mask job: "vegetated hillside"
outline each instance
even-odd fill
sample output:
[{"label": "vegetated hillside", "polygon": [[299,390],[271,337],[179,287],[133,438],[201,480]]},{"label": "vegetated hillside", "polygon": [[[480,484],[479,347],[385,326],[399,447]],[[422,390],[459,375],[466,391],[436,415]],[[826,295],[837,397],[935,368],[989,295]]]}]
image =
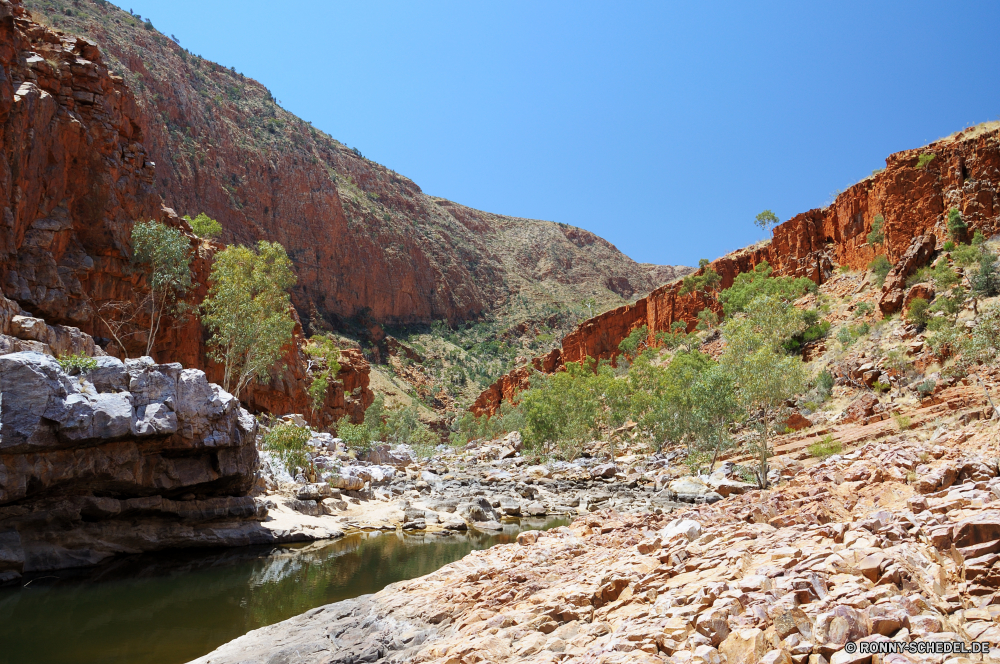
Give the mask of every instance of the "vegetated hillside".
[{"label": "vegetated hillside", "polygon": [[[988,238],[1000,231],[1000,123],[990,122],[966,129],[923,147],[890,155],[883,168],[843,191],[830,206],[802,213],[774,228],[773,239],[736,251],[713,262],[710,267],[722,277],[718,288],[729,288],[736,276],[767,260],[777,275],[802,276],[821,284],[830,278],[837,264],[859,270],[880,254],[897,267],[897,276],[886,281],[878,306],[887,315],[899,310],[905,298],[905,280],[948,238],[948,210],[957,209],[971,233],[978,229]],[[478,413],[492,413],[524,387],[534,370],[549,372],[587,357],[607,359],[618,355],[620,343],[633,331],[645,325],[650,345],[656,345],[656,333],[667,332],[679,321],[692,332],[703,309],[709,308],[721,315],[722,309],[711,293],[685,291],[680,281],[659,287],[644,298],[586,320],[564,338],[560,347],[503,376],[481,394],[473,408]],[[881,218],[883,240],[872,243],[870,239],[876,219]],[[928,233],[931,240],[916,241]]]},{"label": "vegetated hillside", "polygon": [[180,214],[205,212],[222,222],[225,242],[249,243],[261,239],[276,240],[286,247],[300,278],[293,298],[308,332],[314,319],[338,326],[358,316],[379,323],[403,324],[466,320],[503,309],[518,298],[531,307],[593,299],[602,307],[615,306],[661,285],[662,268],[639,265],[600,238],[577,228],[480,212],[424,193],[413,181],[373,162],[281,108],[266,87],[234,71],[196,56],[156,30],[151,23],[100,0],[27,0],[27,9],[62,30],[87,37],[98,43],[110,68],[122,76],[136,98],[144,146],[155,166],[154,190]]}]

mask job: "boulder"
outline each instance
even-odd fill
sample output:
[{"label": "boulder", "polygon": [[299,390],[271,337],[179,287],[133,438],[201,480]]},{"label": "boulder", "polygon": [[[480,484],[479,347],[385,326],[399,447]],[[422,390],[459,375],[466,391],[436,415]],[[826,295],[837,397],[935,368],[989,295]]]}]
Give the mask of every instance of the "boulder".
[{"label": "boulder", "polygon": [[757,664],[767,651],[767,640],[763,631],[757,628],[749,628],[733,630],[719,646],[720,651],[726,658],[727,664]]},{"label": "boulder", "polygon": [[614,463],[598,464],[589,470],[592,478],[603,478],[607,479],[614,478],[617,472],[617,467]]},{"label": "boulder", "polygon": [[499,502],[499,508],[503,514],[510,516],[520,516],[522,512],[521,504],[512,498],[506,496],[502,496]]},{"label": "boulder", "polygon": [[843,421],[846,423],[858,421],[862,421],[866,418],[874,414],[874,409],[878,402],[878,398],[872,393],[866,392],[855,399],[844,411]]},{"label": "boulder", "polygon": [[352,491],[358,491],[364,489],[365,481],[359,477],[347,475],[333,475],[329,481],[330,486],[338,489]]},{"label": "boulder", "polygon": [[544,516],[547,512],[546,506],[538,501],[532,501],[523,507],[523,513],[529,516]]},{"label": "boulder", "polygon": [[723,496],[716,492],[705,482],[698,478],[690,476],[686,476],[672,481],[667,485],[667,489],[678,501],[696,503],[710,503],[722,500]]},{"label": "boulder", "polygon": [[929,302],[935,298],[935,289],[932,283],[918,283],[909,288],[905,296],[903,304],[903,311],[908,311],[910,304],[914,299],[921,298]]},{"label": "boulder", "polygon": [[931,232],[916,237],[912,240],[910,245],[888,274],[884,282],[879,302],[879,307],[884,316],[900,310],[904,302],[905,296],[905,283],[907,278],[920,267],[927,263],[936,246],[936,238]]},{"label": "boulder", "polygon": [[[37,352],[18,352],[0,358],[0,532],[17,532],[18,551],[0,549],[0,559],[21,561],[4,574],[94,564],[120,552],[136,553],[178,546],[211,546],[270,542],[274,538],[257,523],[264,514],[247,494],[257,482],[259,459],[255,444],[257,423],[230,394],[208,381],[203,371],[182,369],[179,364],[156,364],[149,358],[122,361],[99,356],[96,369],[68,375],[53,357]],[[317,513],[316,503],[302,508]]]},{"label": "boulder", "polygon": [[320,516],[324,514],[323,507],[318,504],[316,500],[292,500],[287,504],[294,510],[307,515],[314,516]]},{"label": "boulder", "polygon": [[690,542],[700,537],[702,530],[701,524],[696,521],[689,519],[676,519],[659,531],[658,535],[662,541],[667,542],[675,536],[682,533]]},{"label": "boulder", "polygon": [[490,521],[499,522],[500,516],[486,498],[479,496],[467,502],[458,504],[456,508],[456,513],[467,521],[477,523]]},{"label": "boulder", "polygon": [[785,421],[785,426],[792,431],[798,431],[813,426],[813,422],[797,410],[794,410]]},{"label": "boulder", "polygon": [[[334,496],[334,490],[328,483],[315,483],[313,484],[307,484],[298,488],[296,495],[297,500],[306,500],[319,501],[325,498]],[[337,494],[339,497],[339,490]]]},{"label": "boulder", "polygon": [[1000,539],[1000,512],[990,511],[963,520],[954,526],[952,538],[954,546],[962,548],[988,543]]},{"label": "boulder", "polygon": [[379,444],[373,446],[368,452],[359,459],[375,465],[384,466],[391,466],[397,468],[405,468],[412,464],[413,460],[405,450],[400,449],[393,451],[388,444]]},{"label": "boulder", "polygon": [[526,475],[535,479],[542,478],[551,478],[552,474],[551,470],[546,465],[536,465],[530,466],[525,470]]}]

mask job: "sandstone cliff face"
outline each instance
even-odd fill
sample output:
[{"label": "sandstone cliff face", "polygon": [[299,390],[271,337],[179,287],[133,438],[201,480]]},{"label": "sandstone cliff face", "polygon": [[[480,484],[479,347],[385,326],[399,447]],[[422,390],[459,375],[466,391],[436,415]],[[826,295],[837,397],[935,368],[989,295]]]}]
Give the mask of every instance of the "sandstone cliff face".
[{"label": "sandstone cliff face", "polygon": [[204,372],[174,364],[155,365],[149,357],[124,362],[108,356],[98,358],[98,368],[83,375],[68,376],[51,356],[33,351],[0,356],[0,583],[26,572],[94,564],[117,553],[132,553],[170,547],[255,543],[271,539],[256,521],[257,508],[249,494],[257,468],[256,421],[232,396],[207,380]]},{"label": "sandstone cliff face", "polygon": [[[19,2],[0,3],[0,173],[0,295],[16,302],[16,315],[43,322],[32,329],[9,329],[9,316],[0,333],[20,340],[0,348],[3,353],[24,348],[27,342],[47,343],[51,331],[69,325],[100,338],[112,336],[102,321],[102,307],[110,302],[138,302],[146,289],[143,275],[130,268],[130,232],[136,219],[156,219],[177,227],[187,227],[163,202],[154,184],[156,167],[146,150],[141,111],[123,78],[110,73],[96,44],[32,22]],[[298,412],[309,414],[308,384],[301,326],[285,358],[288,370],[274,375],[269,385],[254,385],[244,397],[250,407],[279,413]],[[373,396],[367,386],[368,366],[359,353],[348,352],[342,361],[341,384],[331,389],[324,407],[313,418],[324,425],[346,414],[358,422]],[[205,369],[213,380],[220,380],[222,371],[207,359],[204,331],[194,318],[170,322],[157,341],[155,357]],[[213,252],[221,247],[190,236],[196,255],[193,267],[196,286],[191,302],[196,305],[205,296]],[[87,347],[51,343],[50,352],[94,352],[92,341]],[[146,343],[137,337],[132,355]]]},{"label": "sandstone cliff face", "polygon": [[[971,231],[980,229],[988,238],[1000,231],[1000,125],[989,123],[917,149],[890,155],[884,170],[848,188],[828,207],[802,213],[774,228],[772,240],[730,254],[711,263],[722,279],[721,288],[730,287],[736,275],[768,260],[776,275],[805,276],[820,284],[830,277],[834,264],[863,270],[877,254],[884,253],[893,264],[902,261],[913,244],[913,257],[904,259],[887,281],[882,309],[889,314],[903,304],[895,277],[901,274],[902,283],[936,245],[946,240],[946,210],[958,207]],[[634,304],[611,310],[582,323],[563,340],[562,348],[532,362],[537,370],[550,371],[588,357],[611,359],[618,353],[618,344],[633,330],[646,324],[650,332],[650,344],[656,332],[669,330],[674,321],[684,321],[692,331],[699,311],[709,305],[721,314],[719,306],[699,293],[680,295],[680,282],[662,286]],[[522,367],[500,378],[478,398],[471,410],[478,414],[491,414],[526,385],[532,369]],[[885,243],[874,247],[866,243],[875,215],[883,214]],[[936,156],[923,167],[917,167],[920,155],[930,153]],[[915,243],[914,238],[926,235],[930,238]]]},{"label": "sandstone cliff face", "polygon": [[[627,258],[605,241],[584,230],[558,224],[489,214],[424,194],[414,182],[369,160],[280,108],[266,88],[240,74],[197,57],[116,7],[80,2],[68,15],[52,0],[28,0],[27,6],[38,16],[98,43],[107,63],[123,76],[138,109],[132,120],[156,172],[148,172],[149,186],[181,214],[205,211],[223,224],[226,243],[276,239],[288,249],[300,279],[293,299],[308,331],[314,317],[335,325],[363,314],[382,324],[427,323],[437,319],[465,320],[500,307],[519,295],[531,300],[576,302],[592,297],[605,306],[659,287],[662,274]],[[154,207],[133,213],[151,215]]]}]

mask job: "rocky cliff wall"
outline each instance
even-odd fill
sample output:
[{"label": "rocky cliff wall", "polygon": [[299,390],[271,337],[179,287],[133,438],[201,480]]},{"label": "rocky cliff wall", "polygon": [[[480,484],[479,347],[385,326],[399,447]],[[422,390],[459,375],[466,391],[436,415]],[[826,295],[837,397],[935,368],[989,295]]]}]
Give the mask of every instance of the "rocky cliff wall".
[{"label": "rocky cliff wall", "polygon": [[[937,237],[940,245],[946,237],[947,210],[959,208],[971,232],[978,229],[988,237],[1000,232],[1000,125],[990,122],[918,149],[892,154],[886,161],[886,168],[847,189],[828,207],[802,213],[774,228],[772,240],[732,253],[713,262],[711,267],[721,275],[721,288],[729,287],[737,274],[751,270],[762,261],[768,261],[777,275],[805,276],[820,284],[829,277],[835,264],[863,270],[877,254],[885,254],[892,263],[898,263],[912,246],[922,256]],[[611,310],[584,322],[562,340],[562,348],[532,362],[533,368],[548,372],[588,357],[610,359],[618,354],[618,344],[635,328],[648,325],[651,345],[657,332],[669,330],[674,321],[684,321],[692,331],[699,311],[709,306],[721,314],[718,304],[699,293],[681,295],[679,281],[658,288],[634,304]],[[533,370],[526,365],[506,374],[481,394],[471,409],[478,414],[493,414],[501,403],[525,388]],[[884,244],[872,246],[866,242],[876,214],[884,215]],[[910,258],[898,271],[904,276],[917,265]],[[883,302],[895,302],[902,293],[885,293]],[[935,155],[925,166],[918,166],[923,154]],[[915,244],[915,237],[934,236]],[[886,312],[895,310],[890,303],[882,307]]]},{"label": "rocky cliff wall", "polygon": [[[131,228],[136,220],[153,219],[191,231],[163,201],[155,186],[156,165],[147,150],[143,114],[125,80],[110,72],[96,43],[36,24],[17,1],[0,0],[0,215],[0,293],[18,304],[18,315],[45,321],[37,330],[71,326],[100,338],[113,337],[103,320],[116,318],[104,308],[110,303],[138,303],[146,291],[144,276],[129,265]],[[320,413],[311,414],[301,325],[285,357],[286,370],[275,374],[268,385],[254,384],[244,397],[248,407],[280,413],[301,412],[324,424],[346,415],[358,422],[373,396],[368,388],[368,365],[358,352],[347,351],[341,362],[340,385],[332,388]],[[221,380],[221,370],[206,358],[206,334],[194,317],[169,322],[158,337],[154,357],[206,370],[212,380]],[[212,255],[221,246],[200,240],[188,233],[195,251],[193,305],[206,295]],[[28,332],[0,331],[23,342],[38,341]],[[134,337],[130,355],[145,348],[144,338]],[[16,348],[8,342],[6,352]]]},{"label": "rocky cliff wall", "polygon": [[232,545],[271,541],[270,534],[259,525],[258,508],[249,494],[258,464],[255,419],[229,394],[207,380],[204,372],[175,364],[154,364],[150,358],[123,361],[107,356],[97,358],[98,367],[81,375],[67,375],[52,356],[30,351],[0,356],[0,583],[34,571],[94,564],[118,553],[133,553],[178,546]]},{"label": "rocky cliff wall", "polygon": [[286,246],[301,280],[292,297],[308,332],[314,317],[336,326],[361,315],[383,324],[429,323],[434,320],[465,320],[502,307],[517,296],[536,303],[575,302],[592,297],[605,307],[659,287],[664,270],[638,264],[592,233],[568,225],[489,214],[425,194],[415,182],[370,160],[281,108],[267,88],[235,71],[196,56],[134,16],[107,3],[79,2],[68,13],[54,0],[27,0],[26,4],[37,18],[93,40],[136,98],[134,121],[149,159],[157,164],[148,184],[181,214],[205,211],[223,224],[225,241],[247,243],[261,239],[276,240]]}]

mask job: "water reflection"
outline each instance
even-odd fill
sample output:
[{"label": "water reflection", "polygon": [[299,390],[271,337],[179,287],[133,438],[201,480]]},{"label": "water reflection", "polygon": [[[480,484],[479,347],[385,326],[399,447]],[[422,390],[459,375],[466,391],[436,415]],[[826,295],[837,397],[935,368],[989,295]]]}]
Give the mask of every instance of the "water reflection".
[{"label": "water reflection", "polygon": [[568,519],[524,520],[506,525],[503,532],[495,534],[474,533],[454,536],[361,533],[333,542],[275,547],[173,552],[124,558],[98,568],[47,573],[23,580],[21,586],[0,588],[0,664],[91,664],[177,664],[189,661],[246,632],[296,615],[314,607],[375,592],[391,583],[427,574],[477,549],[512,541],[522,529],[544,529],[568,524]]}]

